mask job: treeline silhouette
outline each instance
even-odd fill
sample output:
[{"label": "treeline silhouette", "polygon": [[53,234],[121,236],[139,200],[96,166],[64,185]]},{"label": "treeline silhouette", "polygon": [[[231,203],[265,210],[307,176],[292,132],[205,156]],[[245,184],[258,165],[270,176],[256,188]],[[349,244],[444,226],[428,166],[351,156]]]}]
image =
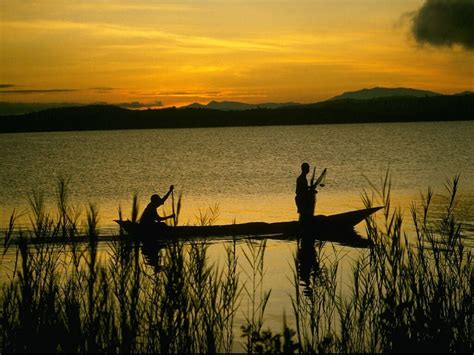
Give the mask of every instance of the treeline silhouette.
[{"label": "treeline silhouette", "polygon": [[152,110],[130,110],[111,105],[95,105],[52,109],[21,115],[0,117],[0,132],[70,131],[91,130],[170,128],[217,127],[248,126],[289,125],[333,124],[342,123],[404,122],[421,121],[453,121],[474,119],[474,94],[470,93],[463,95],[445,95],[429,97],[390,97],[367,100],[356,100],[352,99],[329,101],[307,105],[291,106],[275,109],[256,109],[244,111],[224,111],[207,109],[177,108],[168,108]]}]

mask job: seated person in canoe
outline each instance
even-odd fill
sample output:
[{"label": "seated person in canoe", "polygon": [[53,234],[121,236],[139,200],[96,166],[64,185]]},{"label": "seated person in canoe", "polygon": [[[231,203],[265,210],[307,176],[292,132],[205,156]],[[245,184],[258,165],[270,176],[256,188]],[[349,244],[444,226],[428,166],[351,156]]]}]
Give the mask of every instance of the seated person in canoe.
[{"label": "seated person in canoe", "polygon": [[140,226],[144,227],[148,229],[163,229],[167,227],[163,221],[170,218],[174,218],[174,214],[167,216],[162,217],[157,213],[157,208],[164,204],[164,203],[172,192],[175,186],[171,185],[166,195],[162,198],[157,194],[153,194],[150,199],[150,203],[146,207],[140,219]]}]

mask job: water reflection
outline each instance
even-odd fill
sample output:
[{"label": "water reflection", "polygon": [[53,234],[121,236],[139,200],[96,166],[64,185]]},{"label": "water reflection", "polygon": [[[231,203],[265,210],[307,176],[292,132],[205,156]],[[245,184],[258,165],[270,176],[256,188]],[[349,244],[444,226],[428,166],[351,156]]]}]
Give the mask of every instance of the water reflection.
[{"label": "water reflection", "polygon": [[298,270],[298,274],[300,282],[300,286],[304,288],[303,292],[306,296],[311,297],[313,292],[313,288],[314,282],[311,281],[317,278],[320,272],[320,267],[319,260],[316,256],[316,248],[315,243],[322,244],[325,242],[316,241],[310,238],[301,238],[298,242],[297,258]]},{"label": "water reflection", "polygon": [[[263,221],[274,222],[294,219],[293,182],[296,173],[295,161],[307,160],[329,168],[324,194],[318,194],[318,213],[331,214],[360,207],[360,191],[368,186],[362,174],[376,183],[389,165],[394,177],[393,205],[401,204],[409,213],[411,201],[419,196],[419,192],[431,185],[437,194],[443,189],[444,176],[462,172],[461,185],[465,197],[473,201],[474,195],[474,122],[422,122],[412,123],[253,127],[82,132],[1,134],[0,145],[2,156],[0,163],[0,227],[7,226],[11,211],[27,209],[28,202],[25,196],[33,186],[44,191],[46,203],[54,198],[54,175],[70,176],[74,187],[70,197],[78,204],[96,203],[100,208],[102,232],[116,233],[115,217],[118,204],[127,210],[130,206],[132,190],[139,194],[142,207],[146,206],[150,191],[165,191],[169,181],[173,181],[177,189],[183,192],[185,198],[181,215],[182,222],[192,222],[199,209],[219,203],[221,212],[219,223]],[[285,149],[275,149],[275,142],[285,142]],[[472,210],[466,214],[466,221],[473,223]],[[24,226],[30,221],[25,215]],[[365,143],[361,155],[361,141]],[[321,141],[313,137],[325,137]]]},{"label": "water reflection", "polygon": [[144,260],[147,265],[152,267],[157,274],[162,271],[164,266],[163,261],[162,252],[166,245],[166,244],[158,241],[154,241],[146,240],[141,243],[141,249]]},{"label": "water reflection", "polygon": [[298,240],[297,259],[297,268],[299,283],[303,290],[304,295],[311,299],[313,295],[314,290],[317,285],[322,285],[325,281],[320,279],[323,277],[323,264],[324,260],[323,249],[328,241],[335,241],[342,246],[348,246],[352,248],[367,248],[371,242],[367,239],[361,237],[353,228],[349,230],[321,232],[317,235],[302,232],[301,236]]}]

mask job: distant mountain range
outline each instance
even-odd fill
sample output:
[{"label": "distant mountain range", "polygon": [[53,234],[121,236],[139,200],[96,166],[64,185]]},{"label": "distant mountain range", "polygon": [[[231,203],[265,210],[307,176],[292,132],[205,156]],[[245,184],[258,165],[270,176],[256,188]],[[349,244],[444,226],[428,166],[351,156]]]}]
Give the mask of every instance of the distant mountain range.
[{"label": "distant mountain range", "polygon": [[28,103],[16,102],[4,102],[0,101],[0,115],[18,115],[45,110],[47,109],[65,107],[81,106],[80,104],[74,103],[57,103],[51,102],[47,103],[27,102]]},{"label": "distant mountain range", "polygon": [[[347,92],[324,101],[314,103],[304,104],[292,102],[276,103],[262,103],[252,104],[234,101],[211,101],[207,104],[195,103],[180,107],[180,109],[207,109],[225,111],[245,111],[259,109],[277,109],[289,107],[311,107],[326,102],[340,100],[368,100],[377,98],[400,97],[424,97],[443,96],[443,94],[430,91],[407,88],[392,88],[374,87],[376,88],[358,90],[358,91]],[[0,116],[13,115],[19,115],[42,111],[47,109],[56,108],[73,107],[97,105],[109,105],[106,103],[100,103],[88,105],[77,103],[33,103],[4,102],[0,101]],[[148,107],[145,105],[137,105],[137,107],[127,106],[119,104],[110,104],[110,105],[133,109]],[[473,94],[469,90],[454,95],[464,95]]]},{"label": "distant mountain range", "polygon": [[139,110],[131,110],[112,105],[95,105],[60,108],[54,108],[22,115],[0,116],[0,132],[72,131],[91,130],[173,128],[214,127],[330,124],[431,121],[447,121],[474,120],[474,93],[469,92],[453,95],[433,95],[423,96],[409,95],[356,99],[350,98],[329,100],[312,104],[302,104],[271,108],[253,108],[228,110],[214,109],[206,107],[197,109],[192,107],[182,108],[170,108]]},{"label": "distant mountain range", "polygon": [[[326,101],[343,100],[367,100],[379,98],[394,97],[423,97],[442,96],[442,94],[431,91],[408,88],[392,88],[374,87],[376,88],[362,89],[357,91],[347,92],[332,98]],[[233,101],[212,101],[207,104],[194,103],[180,108],[203,109],[209,109],[227,111],[236,111],[258,109],[275,109],[284,107],[307,106],[311,106],[320,103],[304,104],[292,102],[282,103],[267,103],[251,104]],[[466,91],[455,95],[469,94],[473,92]]]},{"label": "distant mountain range", "polygon": [[331,100],[351,99],[364,100],[387,97],[398,97],[402,96],[417,97],[421,97],[438,96],[442,94],[430,91],[414,89],[410,88],[390,88],[376,87],[369,89],[364,89],[356,91],[350,92],[346,92],[340,95],[333,97]]},{"label": "distant mountain range", "polygon": [[239,102],[231,101],[212,101],[205,105],[199,103],[195,103],[181,107],[183,108],[206,109],[212,109],[226,111],[238,111],[242,110],[263,109],[274,109],[283,107],[290,106],[298,105],[298,103],[291,102],[285,103],[269,103],[251,104]]}]

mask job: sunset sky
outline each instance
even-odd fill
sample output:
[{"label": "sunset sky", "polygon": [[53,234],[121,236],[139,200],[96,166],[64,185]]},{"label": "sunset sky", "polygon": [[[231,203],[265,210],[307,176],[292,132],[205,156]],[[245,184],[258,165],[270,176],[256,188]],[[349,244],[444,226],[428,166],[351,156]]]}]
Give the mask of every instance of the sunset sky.
[{"label": "sunset sky", "polygon": [[[212,100],[232,100],[252,103],[265,102],[314,102],[323,100],[344,92],[377,86],[392,87],[409,87],[447,93],[454,93],[473,89],[474,70],[473,65],[472,25],[466,23],[467,37],[452,28],[452,21],[430,15],[428,25],[444,33],[440,38],[424,36],[425,32],[416,33],[415,24],[426,25],[419,9],[447,1],[403,0],[302,0],[281,1],[229,0],[160,1],[124,0],[117,1],[39,0],[5,0],[0,2],[0,102],[135,103],[136,107],[178,106],[194,102],[206,103]],[[463,5],[472,11],[473,0],[452,0],[452,4],[460,4],[460,14],[473,15],[461,9]]]}]

